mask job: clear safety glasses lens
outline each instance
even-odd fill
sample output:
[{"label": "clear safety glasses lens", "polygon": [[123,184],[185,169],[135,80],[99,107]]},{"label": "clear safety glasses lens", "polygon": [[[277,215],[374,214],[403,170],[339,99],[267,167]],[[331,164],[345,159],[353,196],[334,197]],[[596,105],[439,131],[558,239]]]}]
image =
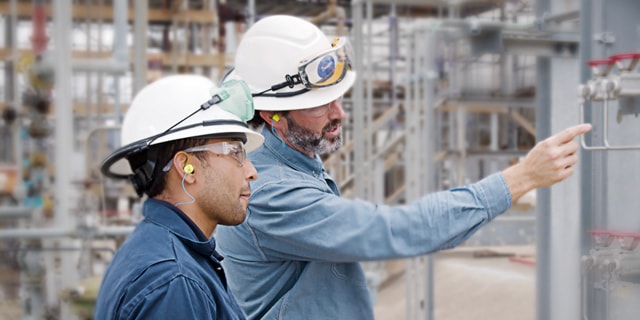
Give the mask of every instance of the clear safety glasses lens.
[{"label": "clear safety glasses lens", "polygon": [[251,93],[246,83],[241,80],[231,80],[223,83],[221,88],[216,88],[212,89],[211,94],[213,96],[220,96],[221,101],[217,103],[220,108],[237,116],[244,122],[245,122],[253,118],[254,114],[254,106]]},{"label": "clear safety glasses lens", "polygon": [[340,82],[351,68],[351,62],[353,58],[353,54],[351,46],[347,38],[335,38],[332,44],[332,48],[322,52],[310,58],[301,61],[298,70],[300,76],[305,87],[310,88],[320,88],[334,85]]},{"label": "clear safety glasses lens", "polygon": [[[247,157],[246,150],[244,144],[240,141],[223,141],[210,144],[193,147],[183,150],[188,153],[207,151],[219,155],[229,155],[237,161],[242,167]],[[171,168],[173,162],[172,158],[163,168],[163,172],[168,172]]]},{"label": "clear safety glasses lens", "polygon": [[240,166],[244,164],[246,157],[246,150],[243,143],[240,141],[236,141],[230,142],[225,141],[204,145],[198,146],[186,149],[185,152],[191,152],[208,151],[215,154],[222,155],[229,155],[239,162]]}]

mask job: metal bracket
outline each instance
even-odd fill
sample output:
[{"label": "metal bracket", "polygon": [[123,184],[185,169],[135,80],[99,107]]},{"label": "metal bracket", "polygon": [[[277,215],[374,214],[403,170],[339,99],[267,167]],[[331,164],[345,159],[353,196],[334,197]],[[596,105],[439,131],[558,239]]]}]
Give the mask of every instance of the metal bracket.
[{"label": "metal bracket", "polygon": [[594,34],[594,40],[602,44],[609,45],[615,43],[616,39],[614,34],[610,32],[600,32],[602,33],[598,33]]}]

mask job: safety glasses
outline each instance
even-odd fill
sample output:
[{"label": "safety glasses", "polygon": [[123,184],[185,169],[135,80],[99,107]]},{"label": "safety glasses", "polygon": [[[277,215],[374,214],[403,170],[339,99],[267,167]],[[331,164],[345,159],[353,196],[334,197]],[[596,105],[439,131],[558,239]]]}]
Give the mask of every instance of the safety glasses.
[{"label": "safety glasses", "polygon": [[[242,141],[224,141],[220,142],[192,147],[182,151],[189,153],[207,151],[217,155],[229,155],[234,158],[242,167],[247,157],[246,150],[244,145]],[[173,159],[167,163],[163,169],[163,172],[167,172],[170,170],[173,160]]]},{"label": "safety glasses", "polygon": [[[353,53],[351,46],[347,38],[338,37],[334,39],[331,48],[314,55],[301,60],[298,65],[298,73],[293,75],[289,74],[285,75],[285,81],[274,85],[264,91],[252,94],[253,97],[263,96],[264,97],[290,97],[302,94],[312,89],[327,87],[340,83],[345,77],[348,71],[352,69]],[[301,83],[305,88],[290,92],[275,92],[286,87],[292,88]],[[275,93],[268,93],[270,91]]]},{"label": "safety glasses", "polygon": [[342,106],[342,97],[340,97],[335,101],[333,101],[324,105],[316,107],[305,109],[301,109],[297,111],[303,115],[313,117],[322,117],[327,115],[336,101],[338,105]]},{"label": "safety glasses", "polygon": [[237,161],[241,166],[244,164],[246,157],[246,150],[243,143],[240,141],[224,141],[205,145],[198,146],[190,148],[183,150],[186,152],[195,152],[208,151],[215,154],[220,155],[229,155]]},{"label": "safety glasses", "polygon": [[340,82],[351,68],[351,62],[353,54],[350,44],[347,38],[335,38],[332,43],[332,48],[301,61],[298,67],[298,73],[305,87],[310,88],[320,88],[334,85]]}]

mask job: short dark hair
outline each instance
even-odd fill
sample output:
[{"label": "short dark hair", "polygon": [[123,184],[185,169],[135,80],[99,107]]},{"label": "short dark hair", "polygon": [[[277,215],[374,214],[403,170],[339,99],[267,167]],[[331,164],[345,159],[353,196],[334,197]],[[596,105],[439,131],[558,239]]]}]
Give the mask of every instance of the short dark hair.
[{"label": "short dark hair", "polygon": [[[150,146],[149,155],[155,154],[156,164],[152,176],[152,180],[148,189],[144,191],[149,197],[153,197],[159,194],[164,190],[166,183],[167,172],[163,171],[164,167],[171,161],[176,153],[183,150],[193,147],[206,144],[209,139],[207,138],[186,138],[172,141]],[[194,155],[199,159],[204,160],[206,156],[204,152],[198,152]]]},{"label": "short dark hair", "polygon": [[247,124],[253,128],[258,128],[262,125],[266,123],[260,116],[259,112],[261,111],[255,109],[253,118],[247,121]]}]

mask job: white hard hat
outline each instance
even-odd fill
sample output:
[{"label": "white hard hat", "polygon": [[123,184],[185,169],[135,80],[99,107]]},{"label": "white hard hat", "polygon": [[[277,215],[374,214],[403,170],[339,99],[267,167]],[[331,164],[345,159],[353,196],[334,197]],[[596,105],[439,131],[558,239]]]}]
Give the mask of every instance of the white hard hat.
[{"label": "white hard hat", "polygon": [[131,155],[145,151],[152,145],[187,138],[205,137],[219,138],[240,136],[246,138],[245,145],[247,151],[252,151],[263,143],[263,136],[247,127],[245,116],[253,115],[253,106],[249,91],[243,82],[238,81],[228,86],[218,89],[211,80],[203,76],[182,74],[163,77],[146,86],[136,94],[123,120],[121,135],[122,146],[103,162],[102,171],[105,175],[116,178],[125,178],[137,170],[124,163]]},{"label": "white hard hat", "polygon": [[[344,48],[336,45],[345,41],[330,41],[317,26],[307,21],[296,17],[284,15],[276,15],[261,19],[248,29],[242,38],[235,55],[235,68],[226,79],[242,79],[247,83],[254,96],[254,102],[256,110],[291,110],[311,108],[326,104],[344,95],[352,86],[357,76],[350,63],[352,53]],[[327,60],[321,58],[330,59],[329,66],[333,68],[341,64],[331,57],[347,59],[343,68],[335,68],[341,72],[337,75],[330,75],[314,84],[311,73],[321,74]],[[299,76],[297,83],[282,83],[295,76]],[[282,85],[275,90],[269,89],[278,84]],[[325,80],[330,78],[331,83],[327,84]],[[335,49],[339,49],[337,55]],[[265,94],[265,91],[273,91]]]}]

